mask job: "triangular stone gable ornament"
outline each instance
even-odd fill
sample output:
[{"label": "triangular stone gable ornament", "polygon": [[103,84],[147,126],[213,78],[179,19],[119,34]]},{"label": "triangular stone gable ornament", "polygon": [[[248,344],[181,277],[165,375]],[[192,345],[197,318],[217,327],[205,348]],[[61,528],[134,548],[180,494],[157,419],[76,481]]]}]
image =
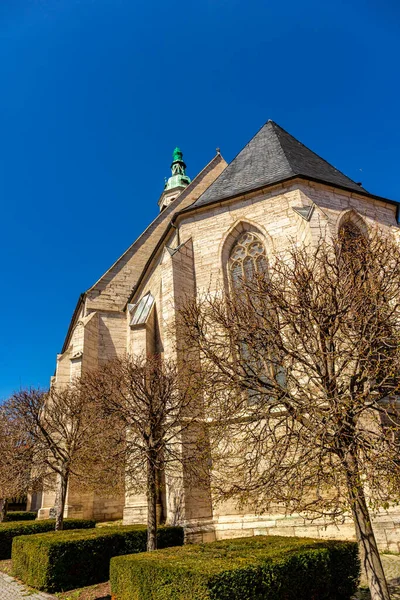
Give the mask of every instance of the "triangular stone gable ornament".
[{"label": "triangular stone gable ornament", "polygon": [[184,242],[182,243],[180,243],[177,247],[173,248],[168,246],[165,246],[166,249],[172,257],[176,252],[178,252],[183,245],[184,247]]},{"label": "triangular stone gable ornament", "polygon": [[173,248],[168,246],[165,246],[166,249],[170,255],[171,256],[173,256],[177,250],[177,248]]},{"label": "triangular stone gable ornament", "polygon": [[312,205],[308,207],[292,207],[293,210],[302,217],[305,221],[310,221],[312,215],[314,210],[314,205]]}]

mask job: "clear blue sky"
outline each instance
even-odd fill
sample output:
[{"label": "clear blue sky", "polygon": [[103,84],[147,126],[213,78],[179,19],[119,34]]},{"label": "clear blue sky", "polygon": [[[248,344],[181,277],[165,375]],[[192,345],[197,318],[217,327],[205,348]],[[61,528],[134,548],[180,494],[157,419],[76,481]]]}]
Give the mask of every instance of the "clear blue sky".
[{"label": "clear blue sky", "polygon": [[0,245],[1,287],[0,400],[20,385],[48,385],[78,296],[94,282],[134,240],[157,213],[157,201],[168,173],[173,147],[181,146],[192,178],[213,156],[218,145],[229,162],[269,117],[371,191],[399,201],[400,131],[400,10],[398,0],[285,0],[201,0],[185,2],[150,0],[0,0],[0,180],[1,226]]}]

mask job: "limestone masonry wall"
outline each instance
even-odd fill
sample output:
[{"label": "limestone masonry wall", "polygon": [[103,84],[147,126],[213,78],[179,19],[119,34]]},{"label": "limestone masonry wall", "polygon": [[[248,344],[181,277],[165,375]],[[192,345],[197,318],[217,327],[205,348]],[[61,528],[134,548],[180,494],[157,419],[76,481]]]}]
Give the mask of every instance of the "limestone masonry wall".
[{"label": "limestone masonry wall", "polygon": [[[180,231],[181,239],[191,238],[193,242],[195,275],[197,294],[216,291],[224,284],[224,270],[229,252],[230,236],[239,235],[243,228],[255,228],[263,236],[267,254],[272,251],[281,251],[293,243],[314,242],[322,236],[330,236],[336,232],[341,219],[352,210],[352,217],[369,226],[377,225],[384,228],[397,228],[395,206],[355,193],[342,191],[318,184],[293,182],[289,185],[280,185],[265,193],[250,194],[232,201],[209,206],[206,210],[180,218]],[[231,502],[213,508],[213,520],[206,523],[192,515],[186,515],[187,537],[192,542],[262,534],[288,535],[354,539],[355,533],[351,518],[347,518],[339,527],[322,521],[310,521],[298,516],[286,517],[282,513],[260,516],[250,513],[243,513],[233,507]],[[380,548],[400,551],[400,509],[387,512],[383,511],[374,518],[373,524]],[[306,220],[293,209],[301,207],[312,207],[310,217]]]},{"label": "limestone masonry wall", "polygon": [[[188,351],[181,347],[177,335],[177,309],[185,297],[210,291],[215,292],[227,282],[224,273],[230,250],[237,236],[246,229],[256,230],[264,241],[267,257],[274,251],[284,252],[290,244],[309,243],[335,233],[342,218],[358,219],[361,224],[397,229],[395,205],[355,192],[346,192],[324,184],[294,180],[260,191],[247,193],[233,200],[226,200],[179,216],[176,222],[177,231],[171,231],[144,274],[143,270],[164,233],[174,213],[192,204],[209,186],[225,168],[225,162],[218,154],[184,192],[165,209],[127,251],[87,293],[84,305],[75,319],[67,350],[57,358],[56,385],[66,385],[75,377],[128,350],[132,354],[163,352],[166,358],[179,358],[179,352]],[[248,535],[267,534],[354,538],[353,523],[348,519],[339,527],[319,521],[310,522],[298,516],[286,517],[278,511],[274,514],[262,516],[237,511],[231,503],[212,507],[210,490],[200,486],[175,487],[173,481],[167,481],[163,508],[170,522],[186,524],[188,540],[196,541]],[[100,519],[120,518],[124,502],[124,523],[144,522],[147,514],[146,497],[142,494],[127,494],[126,498],[104,498],[99,495],[85,494],[72,482],[68,493],[66,516],[93,516]],[[374,526],[380,548],[400,551],[400,509],[376,515]],[[155,297],[155,303],[146,324],[130,327],[130,315],[125,312],[125,305],[142,274],[143,278],[132,302],[137,302],[148,291]],[[54,505],[54,495],[50,490],[42,494],[41,517],[47,516],[49,508]]]}]

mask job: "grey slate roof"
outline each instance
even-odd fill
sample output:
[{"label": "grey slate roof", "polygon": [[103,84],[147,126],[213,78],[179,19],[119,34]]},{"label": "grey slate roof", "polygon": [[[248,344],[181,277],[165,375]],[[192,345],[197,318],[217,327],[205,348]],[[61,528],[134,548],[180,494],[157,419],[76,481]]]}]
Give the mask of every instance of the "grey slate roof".
[{"label": "grey slate roof", "polygon": [[249,142],[233,160],[210,187],[194,202],[190,208],[201,206],[297,176],[325,182],[331,185],[361,192],[367,191],[309,149],[274,122],[269,120]]}]

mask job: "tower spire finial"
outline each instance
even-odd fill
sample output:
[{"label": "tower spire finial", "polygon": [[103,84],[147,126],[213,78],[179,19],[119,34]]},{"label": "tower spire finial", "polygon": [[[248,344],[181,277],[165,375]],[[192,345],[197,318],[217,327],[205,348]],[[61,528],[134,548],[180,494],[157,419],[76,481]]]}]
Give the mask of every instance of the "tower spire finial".
[{"label": "tower spire finial", "polygon": [[171,165],[172,176],[168,180],[165,186],[165,190],[172,189],[177,187],[182,188],[187,187],[191,180],[186,174],[186,165],[183,159],[183,154],[179,147],[176,147],[173,152],[173,161]]},{"label": "tower spire finial", "polygon": [[162,210],[180,194],[191,182],[190,178],[186,174],[186,165],[183,159],[183,154],[180,148],[176,147],[173,152],[171,168],[172,174],[167,180],[165,180],[164,190],[159,201],[160,210]]},{"label": "tower spire finial", "polygon": [[173,152],[173,162],[183,162],[183,154],[179,147],[176,147]]}]

